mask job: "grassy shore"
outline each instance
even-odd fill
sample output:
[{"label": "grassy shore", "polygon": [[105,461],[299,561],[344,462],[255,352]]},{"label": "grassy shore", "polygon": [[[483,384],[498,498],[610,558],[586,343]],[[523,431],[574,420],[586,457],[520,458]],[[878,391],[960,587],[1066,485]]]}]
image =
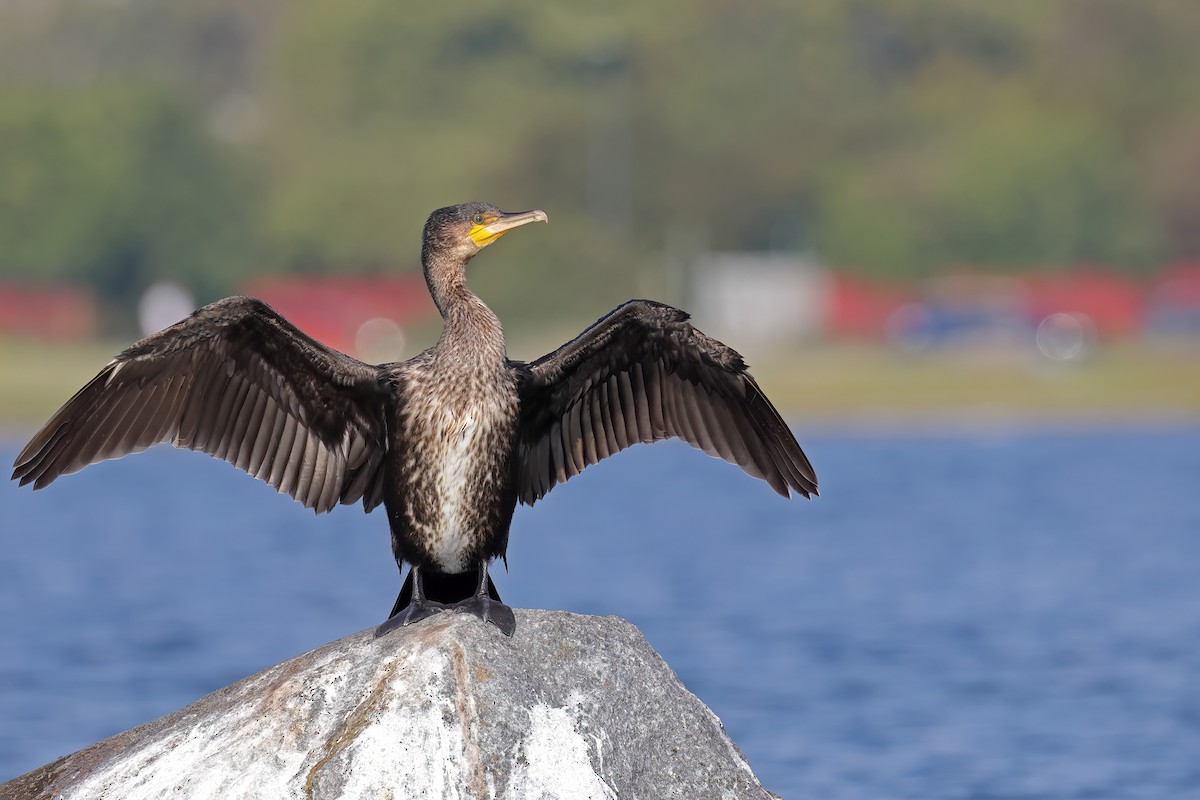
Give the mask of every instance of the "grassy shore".
[{"label": "grassy shore", "polygon": [[[1200,418],[1200,352],[1126,344],[1102,348],[1084,363],[1059,364],[1030,354],[1006,352],[938,352],[930,354],[906,354],[884,347],[842,344],[812,344],[791,352],[755,358],[752,367],[761,385],[785,413],[796,420],[847,421],[870,419],[934,423],[951,418],[1023,418],[1050,421]],[[121,343],[63,344],[0,341],[0,428],[11,431],[28,430],[41,423],[122,348]],[[513,350],[516,357],[544,351],[535,344]]]},{"label": "grassy shore", "polygon": [[815,347],[755,365],[755,372],[763,386],[791,415],[836,419],[867,418],[915,419],[935,422],[949,417],[1038,419],[1048,421],[1098,421],[1108,419],[1200,419],[1200,352],[1127,344],[1102,348],[1082,363],[1053,362],[1035,353],[991,352],[940,352],[910,355],[887,347],[840,345]]}]

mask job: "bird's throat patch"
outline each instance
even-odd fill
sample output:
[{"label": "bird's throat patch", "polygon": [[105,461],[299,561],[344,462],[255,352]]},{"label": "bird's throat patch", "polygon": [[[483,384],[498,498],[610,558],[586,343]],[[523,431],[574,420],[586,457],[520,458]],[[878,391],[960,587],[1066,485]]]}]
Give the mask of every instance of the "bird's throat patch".
[{"label": "bird's throat patch", "polygon": [[511,229],[495,231],[489,230],[489,225],[474,224],[468,234],[478,247],[486,247],[497,240]]}]

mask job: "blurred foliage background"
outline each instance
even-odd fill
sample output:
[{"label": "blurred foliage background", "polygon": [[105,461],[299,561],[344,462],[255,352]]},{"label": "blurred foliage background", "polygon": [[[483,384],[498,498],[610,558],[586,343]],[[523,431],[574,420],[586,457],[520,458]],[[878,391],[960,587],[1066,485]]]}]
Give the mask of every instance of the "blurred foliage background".
[{"label": "blurred foliage background", "polygon": [[565,314],[657,290],[662,261],[702,250],[811,250],[834,268],[878,278],[921,276],[964,265],[984,271],[1051,270],[1087,261],[1132,274],[1149,274],[1166,262],[1200,256],[1200,9],[1189,0],[1020,0],[999,4],[899,0],[609,3],[400,4],[387,0],[344,0],[338,3],[224,0],[165,3],[148,0],[1,0],[0,5],[0,270],[5,279],[86,281],[111,302],[128,307],[152,279],[175,278],[210,301],[253,272],[367,272],[415,266],[419,229],[431,208],[484,198],[506,208],[542,207],[549,212],[557,235],[506,240],[517,275],[478,275],[478,287],[502,311],[516,313],[529,286],[537,286],[540,314],[553,307]]}]

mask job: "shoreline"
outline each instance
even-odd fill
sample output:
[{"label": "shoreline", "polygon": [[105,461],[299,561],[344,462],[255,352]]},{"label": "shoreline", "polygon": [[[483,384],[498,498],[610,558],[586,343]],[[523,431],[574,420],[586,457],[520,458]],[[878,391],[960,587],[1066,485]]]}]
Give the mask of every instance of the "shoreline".
[{"label": "shoreline", "polygon": [[[786,351],[762,352],[750,359],[752,374],[792,426],[800,430],[829,430],[878,433],[1017,428],[1062,430],[1179,428],[1200,424],[1200,349],[1164,348],[1146,342],[1128,341],[1109,344],[1081,363],[1056,363],[1021,352],[953,349],[914,354],[877,344],[846,342],[809,342]],[[0,442],[9,443],[30,435],[121,349],[110,342],[63,344],[0,340]]]}]

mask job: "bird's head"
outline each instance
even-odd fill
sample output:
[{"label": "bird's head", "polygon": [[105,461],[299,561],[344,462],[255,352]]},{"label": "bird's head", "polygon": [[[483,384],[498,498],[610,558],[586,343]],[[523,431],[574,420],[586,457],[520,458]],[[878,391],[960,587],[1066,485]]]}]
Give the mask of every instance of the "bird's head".
[{"label": "bird's head", "polygon": [[479,202],[471,202],[435,210],[429,217],[424,230],[423,241],[423,257],[427,264],[434,255],[449,255],[464,262],[511,230],[532,222],[545,222],[549,219],[543,211],[505,212],[490,204]]}]

